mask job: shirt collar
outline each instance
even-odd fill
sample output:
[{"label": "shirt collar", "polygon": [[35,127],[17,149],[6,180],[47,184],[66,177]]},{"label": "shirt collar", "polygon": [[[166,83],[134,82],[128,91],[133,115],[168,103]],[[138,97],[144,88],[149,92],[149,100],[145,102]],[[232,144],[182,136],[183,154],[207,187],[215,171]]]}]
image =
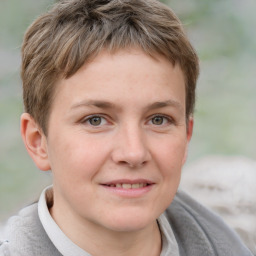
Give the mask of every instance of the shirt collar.
[{"label": "shirt collar", "polygon": [[164,211],[163,215],[162,213],[158,219],[158,222],[161,233],[162,241],[162,250],[160,256],[179,256],[179,249],[178,244],[174,235],[171,225],[168,220],[166,216],[166,214]]},{"label": "shirt collar", "polygon": [[[50,200],[49,199],[52,198],[53,193],[52,188],[52,186],[50,186],[45,189],[44,190],[41,195],[38,204],[38,210],[39,218],[48,236],[54,245],[63,256],[78,256],[76,255],[85,256],[91,256],[70,240],[62,231],[53,219],[49,212],[48,205]],[[48,198],[48,202],[47,201]]]}]

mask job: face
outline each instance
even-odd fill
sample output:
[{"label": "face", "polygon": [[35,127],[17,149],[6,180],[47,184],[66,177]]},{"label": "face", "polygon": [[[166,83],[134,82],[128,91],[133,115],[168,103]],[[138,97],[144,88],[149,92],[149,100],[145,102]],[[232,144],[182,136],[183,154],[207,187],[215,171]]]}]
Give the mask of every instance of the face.
[{"label": "face", "polygon": [[50,116],[47,137],[45,143],[48,164],[53,173],[54,187],[54,205],[52,210],[58,218],[58,214],[68,222],[79,220],[88,225],[92,224],[105,230],[128,231],[143,229],[152,224],[156,219],[170,204],[176,192],[180,179],[181,169],[186,157],[187,146],[192,125],[187,130],[185,111],[185,86],[183,74],[179,66],[174,66],[162,56],[151,57],[139,50],[118,51],[115,55],[103,51],[92,61],[83,66],[77,73],[70,78],[59,81]]}]

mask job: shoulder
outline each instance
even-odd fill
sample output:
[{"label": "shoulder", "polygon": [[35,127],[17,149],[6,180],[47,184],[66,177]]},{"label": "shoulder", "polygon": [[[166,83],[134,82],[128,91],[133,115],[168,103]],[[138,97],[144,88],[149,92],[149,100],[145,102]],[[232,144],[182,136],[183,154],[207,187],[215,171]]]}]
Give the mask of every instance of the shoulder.
[{"label": "shoulder", "polygon": [[166,211],[167,217],[172,228],[179,246],[182,255],[194,255],[199,256],[204,255],[211,256],[250,256],[252,255],[248,249],[244,245],[236,233],[233,232],[217,215],[194,200],[188,195],[185,192],[179,191],[170,206]]},{"label": "shoulder", "polygon": [[43,254],[43,248],[47,248],[46,251],[52,252],[52,244],[44,230],[39,219],[38,214],[38,207],[37,203],[36,203],[21,210],[18,215],[14,216],[9,219],[4,227],[3,237],[0,238],[0,255],[7,256],[18,256],[51,255],[55,254]]},{"label": "shoulder", "polygon": [[1,235],[0,250],[0,255],[8,256],[11,255],[23,255],[22,252],[23,248],[27,243],[31,234],[31,230],[35,229],[36,224],[37,220],[36,215],[37,217],[37,204],[33,204],[23,209],[16,215],[9,218],[7,222],[3,228],[3,231]]},{"label": "shoulder", "polygon": [[11,253],[10,253],[8,241],[0,238],[0,255],[3,256],[11,256]]}]

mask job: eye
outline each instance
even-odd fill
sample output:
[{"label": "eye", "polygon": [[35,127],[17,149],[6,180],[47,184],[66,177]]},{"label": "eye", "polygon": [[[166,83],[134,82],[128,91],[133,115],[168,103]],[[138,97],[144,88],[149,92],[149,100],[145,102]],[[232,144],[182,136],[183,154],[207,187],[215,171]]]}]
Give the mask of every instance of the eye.
[{"label": "eye", "polygon": [[153,116],[150,120],[150,122],[154,125],[159,126],[167,124],[172,122],[172,119],[169,117],[168,117],[161,115],[157,115]]},{"label": "eye", "polygon": [[155,125],[162,125],[164,121],[164,117],[160,116],[156,116],[152,118],[152,123]]},{"label": "eye", "polygon": [[98,126],[103,125],[107,123],[107,120],[104,118],[100,116],[94,115],[96,116],[91,116],[85,120],[84,121],[83,123],[90,124],[88,125],[94,126]]}]

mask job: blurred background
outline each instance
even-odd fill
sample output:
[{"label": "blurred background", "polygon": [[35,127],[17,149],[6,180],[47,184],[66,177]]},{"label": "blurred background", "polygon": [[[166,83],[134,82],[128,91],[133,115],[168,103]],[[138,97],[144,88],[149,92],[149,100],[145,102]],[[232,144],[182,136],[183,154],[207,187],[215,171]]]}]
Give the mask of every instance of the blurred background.
[{"label": "blurred background", "polygon": [[[189,157],[187,165],[203,157],[210,155],[233,156],[244,156],[256,161],[256,35],[255,31],[256,19],[256,0],[251,0],[166,0],[165,3],[172,7],[183,23],[191,41],[198,53],[201,61],[201,74],[198,84],[194,134],[189,151]],[[39,14],[48,8],[55,1],[45,0],[0,0],[0,223],[23,206],[28,204],[37,199],[41,191],[50,181],[50,174],[39,171],[27,154],[22,142],[19,131],[19,116],[23,112],[21,82],[19,77],[20,59],[20,48],[24,32],[28,26],[35,18]]]}]

